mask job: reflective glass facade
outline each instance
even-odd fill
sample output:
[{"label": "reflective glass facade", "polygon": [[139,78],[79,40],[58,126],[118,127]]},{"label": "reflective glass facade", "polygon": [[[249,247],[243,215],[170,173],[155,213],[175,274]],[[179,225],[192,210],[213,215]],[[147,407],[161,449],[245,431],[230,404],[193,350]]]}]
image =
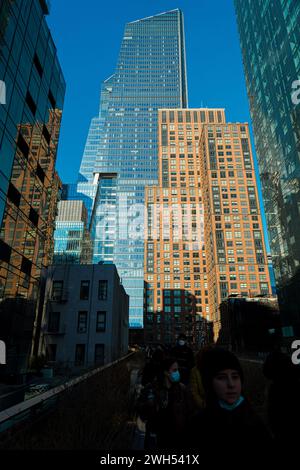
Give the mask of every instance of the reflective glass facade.
[{"label": "reflective glass facade", "polygon": [[53,232],[57,201],[61,187],[61,183],[55,169],[55,162],[65,89],[65,83],[57,57],[55,47],[44,16],[48,12],[46,2],[35,0],[2,0],[0,4],[0,80],[5,83],[6,89],[5,103],[0,104],[0,300],[0,337],[6,341],[9,356],[7,372],[12,373],[25,369],[28,356],[31,347],[36,304],[42,267],[50,263],[53,252]]},{"label": "reflective glass facade", "polygon": [[[178,9],[158,15],[128,23],[125,29],[115,73],[102,84],[99,116],[92,121],[80,169],[81,192],[89,196],[93,191],[91,185],[95,178],[95,173],[99,173],[98,186],[94,186],[94,197],[97,202],[94,209],[96,214],[92,231],[95,237],[93,262],[102,261],[115,263],[125,288],[130,297],[130,327],[143,327],[143,292],[144,232],[143,228],[144,208],[144,185],[156,184],[158,180],[157,140],[158,108],[167,108],[187,107],[187,95],[183,17]],[[83,181],[87,182],[85,192],[84,185]]]},{"label": "reflective glass facade", "polygon": [[235,0],[235,4],[247,86],[259,165],[272,256],[279,296],[280,306],[286,326],[292,324],[300,335],[300,317],[299,313],[300,293],[300,232],[299,228],[300,188],[300,101],[299,97],[300,79],[300,2],[293,0]]},{"label": "reflective glass facade", "polygon": [[55,222],[54,243],[54,249],[53,264],[87,264],[91,262],[91,249],[89,232],[87,226],[87,211],[84,205],[83,201],[73,200],[61,201],[58,204],[58,214]]}]

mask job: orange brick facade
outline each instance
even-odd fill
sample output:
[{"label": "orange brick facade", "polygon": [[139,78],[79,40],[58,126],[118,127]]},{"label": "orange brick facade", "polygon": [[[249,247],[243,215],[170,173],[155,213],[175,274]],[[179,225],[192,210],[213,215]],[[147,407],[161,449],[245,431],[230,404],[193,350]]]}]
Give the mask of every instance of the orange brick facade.
[{"label": "orange brick facade", "polygon": [[248,128],[248,124],[226,124],[224,109],[177,109],[179,110],[159,110],[159,185],[146,188],[145,247],[145,316],[144,321],[146,342],[174,343],[176,336],[181,332],[185,332],[193,346],[211,342],[212,330],[216,341],[221,327],[219,311],[219,304],[232,293],[253,296],[271,292],[257,188]]}]

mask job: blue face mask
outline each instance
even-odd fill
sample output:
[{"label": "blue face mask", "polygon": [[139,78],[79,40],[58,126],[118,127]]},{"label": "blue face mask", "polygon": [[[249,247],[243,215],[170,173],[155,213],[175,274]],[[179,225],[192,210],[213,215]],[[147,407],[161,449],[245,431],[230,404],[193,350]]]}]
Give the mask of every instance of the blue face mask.
[{"label": "blue face mask", "polygon": [[244,401],[244,397],[242,396],[240,396],[233,404],[229,404],[222,400],[219,400],[219,403],[220,407],[229,411],[231,411],[235,409]]},{"label": "blue face mask", "polygon": [[176,372],[172,372],[170,375],[170,380],[175,383],[180,381],[180,375],[179,371],[174,371]]}]

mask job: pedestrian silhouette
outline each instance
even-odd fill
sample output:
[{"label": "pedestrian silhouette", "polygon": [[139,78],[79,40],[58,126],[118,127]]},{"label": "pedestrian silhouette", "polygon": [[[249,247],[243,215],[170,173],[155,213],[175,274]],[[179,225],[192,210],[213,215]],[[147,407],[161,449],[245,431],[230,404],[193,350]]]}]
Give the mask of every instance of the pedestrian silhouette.
[{"label": "pedestrian silhouette", "polygon": [[268,392],[268,402],[267,407],[269,424],[276,442],[284,445],[291,446],[299,443],[300,403],[300,391],[299,368],[293,364],[289,356],[279,351],[274,351],[267,357],[263,367],[264,374],[271,382]]},{"label": "pedestrian silhouette", "polygon": [[172,348],[170,354],[177,359],[178,364],[182,383],[188,384],[190,375],[190,372],[193,367],[195,363],[194,356],[192,349],[187,345],[187,338],[185,334],[179,334],[176,345]]},{"label": "pedestrian silhouette", "polygon": [[185,385],[180,382],[180,374],[177,363],[175,358],[166,358],[162,364],[161,371],[157,379],[152,384],[148,383],[142,391],[138,405],[138,410],[139,414],[146,424],[145,449],[183,449],[186,447],[189,413],[189,408],[187,394]]}]

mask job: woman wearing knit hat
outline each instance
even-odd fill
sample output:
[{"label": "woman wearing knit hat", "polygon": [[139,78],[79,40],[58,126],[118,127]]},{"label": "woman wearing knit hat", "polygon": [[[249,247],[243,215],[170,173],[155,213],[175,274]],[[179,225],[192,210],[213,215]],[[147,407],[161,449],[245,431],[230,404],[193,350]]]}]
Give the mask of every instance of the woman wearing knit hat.
[{"label": "woman wearing knit hat", "polygon": [[190,412],[188,398],[185,385],[181,383],[181,379],[177,360],[173,357],[166,357],[162,362],[160,366],[160,372],[152,383],[148,383],[143,389],[137,405],[137,409],[140,416],[146,423],[145,450],[164,449],[183,449],[187,447],[187,442],[188,420]]},{"label": "woman wearing knit hat", "polygon": [[204,449],[208,446],[218,447],[226,447],[233,444],[238,444],[239,448],[252,449],[262,448],[270,444],[270,436],[267,430],[263,424],[255,414],[243,393],[243,372],[239,361],[235,355],[229,351],[217,348],[214,348],[204,353],[202,359],[201,374],[206,396],[206,408],[196,416],[192,423],[191,442],[191,447],[199,449]]}]

